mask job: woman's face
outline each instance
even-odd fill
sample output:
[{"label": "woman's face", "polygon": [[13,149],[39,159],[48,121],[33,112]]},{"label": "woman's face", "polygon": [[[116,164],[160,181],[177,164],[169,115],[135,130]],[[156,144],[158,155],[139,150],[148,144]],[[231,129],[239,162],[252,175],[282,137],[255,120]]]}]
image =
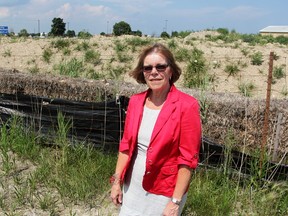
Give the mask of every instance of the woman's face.
[{"label": "woman's face", "polygon": [[169,81],[172,74],[171,68],[169,66],[164,56],[158,53],[153,52],[153,53],[147,55],[144,60],[143,65],[143,72],[145,80],[149,88],[153,91],[158,91],[165,90],[170,87]]}]

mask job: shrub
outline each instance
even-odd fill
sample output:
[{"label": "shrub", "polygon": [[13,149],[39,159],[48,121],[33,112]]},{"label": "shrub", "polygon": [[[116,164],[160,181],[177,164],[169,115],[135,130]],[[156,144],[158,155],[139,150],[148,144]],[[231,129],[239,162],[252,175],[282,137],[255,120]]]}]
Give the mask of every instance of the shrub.
[{"label": "shrub", "polygon": [[85,58],[85,62],[91,63],[96,66],[97,65],[101,62],[100,56],[101,56],[99,52],[92,50],[87,50],[85,53],[84,60]]},{"label": "shrub", "polygon": [[83,39],[88,39],[94,36],[90,33],[86,31],[80,31],[78,34],[78,38]]},{"label": "shrub", "polygon": [[228,77],[230,76],[234,76],[241,70],[237,67],[239,66],[235,64],[229,64],[228,66],[227,64],[224,70],[227,74],[228,72]]},{"label": "shrub", "polygon": [[67,75],[73,77],[79,77],[82,71],[83,73],[84,69],[84,66],[82,61],[75,59],[77,58],[72,58],[70,61],[61,63],[54,68],[57,70],[59,70],[59,74],[62,75]]},{"label": "shrub", "polygon": [[262,65],[263,61],[263,55],[262,53],[258,51],[258,52],[255,53],[251,55],[251,64],[254,65]]},{"label": "shrub", "polygon": [[176,41],[173,39],[172,39],[168,41],[168,48],[171,49],[176,49],[178,45]]},{"label": "shrub", "polygon": [[187,61],[188,61],[190,57],[189,50],[185,48],[180,48],[176,50],[174,54],[176,60],[180,62]]},{"label": "shrub", "polygon": [[12,54],[11,49],[5,49],[4,53],[1,55],[4,57],[11,57]]},{"label": "shrub", "polygon": [[47,63],[50,63],[50,60],[53,54],[52,50],[49,48],[47,50],[46,48],[43,52],[42,56],[43,60]]},{"label": "shrub", "polygon": [[275,79],[280,79],[284,77],[285,77],[285,73],[284,68],[283,66],[275,66],[273,69],[273,77],[277,78]]},{"label": "shrub", "polygon": [[64,39],[57,39],[56,41],[52,41],[51,44],[53,47],[59,49],[57,50],[61,50],[70,46],[70,40]]},{"label": "shrub", "polygon": [[192,52],[191,58],[189,60],[186,71],[184,75],[184,84],[186,87],[193,88],[193,87],[198,88],[205,88],[207,81],[209,77],[207,75],[207,69],[206,60],[203,55],[203,51],[200,50],[196,48],[194,48]]},{"label": "shrub", "polygon": [[255,88],[255,85],[253,83],[249,82],[247,83],[242,83],[238,86],[238,90],[239,89],[241,94],[246,97],[250,97],[252,96],[252,92]]}]

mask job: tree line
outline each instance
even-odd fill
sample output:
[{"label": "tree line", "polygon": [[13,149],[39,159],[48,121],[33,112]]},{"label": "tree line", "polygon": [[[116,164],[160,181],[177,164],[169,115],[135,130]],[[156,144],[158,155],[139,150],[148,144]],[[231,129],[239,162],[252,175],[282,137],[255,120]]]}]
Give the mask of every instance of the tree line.
[{"label": "tree line", "polygon": [[[66,32],[66,24],[62,18],[56,17],[52,19],[51,29],[47,36],[46,34],[45,36],[64,37],[79,37],[83,38],[92,37],[92,34],[86,31],[80,31],[76,36],[76,32],[73,30],[69,30],[69,28]],[[136,30],[136,31],[132,30],[130,24],[124,21],[120,21],[120,22],[114,24],[113,26],[113,30],[112,35],[117,36],[125,35],[129,35],[142,36],[143,35],[141,31],[140,30]],[[45,33],[30,33],[25,29],[21,29],[19,33],[18,32],[18,36],[22,37],[35,36],[40,36],[44,34]],[[164,38],[169,38],[170,36],[166,31],[163,31],[160,36]],[[172,32],[171,36],[175,36],[176,36],[177,32]],[[16,35],[14,34],[16,33],[12,32],[8,34],[11,36]],[[109,33],[101,32],[100,35],[106,35]]]}]

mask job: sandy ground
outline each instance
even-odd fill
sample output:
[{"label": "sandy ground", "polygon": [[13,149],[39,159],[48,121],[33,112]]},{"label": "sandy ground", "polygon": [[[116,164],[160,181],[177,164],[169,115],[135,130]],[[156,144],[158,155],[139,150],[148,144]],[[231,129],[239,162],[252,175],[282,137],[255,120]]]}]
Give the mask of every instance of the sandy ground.
[{"label": "sandy ground", "polygon": [[[186,48],[191,50],[195,47],[203,51],[208,67],[209,74],[214,76],[215,81],[211,84],[210,89],[217,92],[224,92],[239,93],[238,84],[251,82],[256,87],[252,94],[255,97],[265,98],[266,94],[270,52],[274,52],[280,58],[273,62],[274,67],[283,67],[286,74],[287,72],[287,55],[288,51],[287,47],[275,44],[271,44],[252,46],[242,42],[224,43],[221,41],[213,42],[205,40],[205,35],[212,35],[216,32],[196,32],[183,39],[174,39],[179,48]],[[10,40],[6,38],[0,38],[0,67],[11,69],[16,69],[20,71],[27,72],[37,69],[37,73],[53,74],[57,73],[55,70],[55,66],[67,61],[74,57],[78,59],[84,59],[84,51],[75,51],[75,47],[82,43],[89,43],[90,47],[101,54],[101,63],[97,65],[90,65],[97,73],[107,73],[112,68],[120,67],[128,72],[136,63],[139,51],[124,50],[124,54],[133,60],[125,63],[117,61],[117,57],[115,53],[115,45],[117,41],[123,42],[132,36],[124,36],[116,38],[100,36],[95,36],[89,40],[75,40],[70,47],[71,54],[63,54],[63,52],[53,48],[51,44],[54,39],[21,39]],[[287,77],[276,80],[272,87],[272,98],[283,98],[283,90],[288,89],[287,84]],[[259,66],[252,65],[250,56],[258,51],[262,53],[264,62]],[[233,77],[228,75],[225,71],[225,67],[230,64],[236,64],[240,70],[237,75]],[[50,63],[43,61],[43,51],[51,48],[53,53]],[[121,78],[125,81],[134,83],[136,82],[126,75]],[[185,73],[187,63],[179,62],[181,67]],[[170,43],[166,40],[156,39],[165,44]],[[182,86],[181,78],[175,85]]]}]

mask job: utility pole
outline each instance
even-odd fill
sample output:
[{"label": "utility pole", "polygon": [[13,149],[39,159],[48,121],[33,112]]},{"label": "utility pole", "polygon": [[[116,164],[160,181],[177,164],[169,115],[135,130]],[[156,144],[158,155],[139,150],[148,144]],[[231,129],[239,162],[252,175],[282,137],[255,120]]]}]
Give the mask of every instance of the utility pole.
[{"label": "utility pole", "polygon": [[38,18],[38,31],[40,37],[40,20]]},{"label": "utility pole", "polygon": [[107,31],[106,33],[108,36],[109,32],[109,21],[107,21]]},{"label": "utility pole", "polygon": [[167,32],[167,24],[168,20],[166,18],[165,23],[165,32]]}]

